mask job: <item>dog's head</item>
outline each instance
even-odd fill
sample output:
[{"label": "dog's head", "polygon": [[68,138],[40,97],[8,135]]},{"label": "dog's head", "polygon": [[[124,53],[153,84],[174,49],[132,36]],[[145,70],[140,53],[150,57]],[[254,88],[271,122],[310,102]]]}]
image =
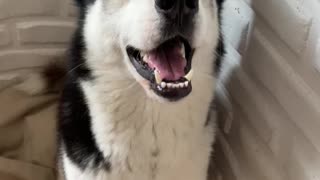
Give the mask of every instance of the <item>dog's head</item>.
[{"label": "dog's head", "polygon": [[192,92],[192,81],[193,73],[201,73],[209,75],[213,73],[214,54],[219,35],[218,14],[218,6],[216,0],[76,0],[81,10],[81,16],[84,22],[83,26],[84,38],[87,50],[86,54],[89,64],[93,62],[102,68],[102,61],[106,64],[123,64],[122,68],[116,68],[119,73],[125,74],[140,83],[146,91],[148,95],[154,97],[171,101],[175,101],[187,96]]}]

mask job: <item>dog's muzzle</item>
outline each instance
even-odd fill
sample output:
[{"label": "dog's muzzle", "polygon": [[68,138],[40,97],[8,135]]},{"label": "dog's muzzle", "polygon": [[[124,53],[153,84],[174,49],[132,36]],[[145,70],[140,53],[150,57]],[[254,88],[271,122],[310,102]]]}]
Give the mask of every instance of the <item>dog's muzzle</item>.
[{"label": "dog's muzzle", "polygon": [[175,101],[180,99],[186,96],[191,92],[192,88],[191,82],[192,76],[192,58],[194,50],[191,47],[187,40],[186,40],[181,37],[176,37],[166,41],[157,47],[157,48],[150,51],[145,51],[137,49],[131,46],[127,46],[127,52],[131,62],[139,74],[150,82],[150,88],[158,95],[171,101]]},{"label": "dog's muzzle", "polygon": [[146,50],[137,48],[132,45],[128,45],[126,48],[128,55],[132,64],[139,74],[150,82],[150,88],[158,95],[170,101],[177,101],[189,95],[192,90],[192,85],[191,81],[193,72],[192,65],[192,60],[195,49],[192,45],[192,41],[194,30],[195,22],[194,20],[199,10],[199,0],[155,0],[155,8],[160,17],[161,25],[159,26],[161,34],[159,39],[155,43],[155,48],[151,50]]}]

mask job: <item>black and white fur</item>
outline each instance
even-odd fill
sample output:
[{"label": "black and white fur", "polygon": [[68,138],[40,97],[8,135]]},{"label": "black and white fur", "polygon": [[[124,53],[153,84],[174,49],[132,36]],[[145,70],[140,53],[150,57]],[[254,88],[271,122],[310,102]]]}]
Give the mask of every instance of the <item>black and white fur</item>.
[{"label": "black and white fur", "polygon": [[59,145],[60,163],[62,171],[66,180],[205,180],[215,135],[215,122],[208,122],[208,113],[213,97],[216,79],[215,68],[217,72],[223,52],[223,45],[220,38],[219,27],[219,14],[222,4],[222,0],[213,1],[209,0],[199,0],[199,10],[193,35],[195,51],[192,63],[194,72],[192,93],[185,98],[176,102],[165,101],[148,89],[144,80],[134,69],[129,62],[125,48],[126,44],[133,44],[142,49],[152,49],[161,35],[161,31],[159,17],[154,8],[154,0],[75,0],[80,10],[80,15],[77,29],[74,35],[70,51],[69,71],[64,88],[59,111]]}]

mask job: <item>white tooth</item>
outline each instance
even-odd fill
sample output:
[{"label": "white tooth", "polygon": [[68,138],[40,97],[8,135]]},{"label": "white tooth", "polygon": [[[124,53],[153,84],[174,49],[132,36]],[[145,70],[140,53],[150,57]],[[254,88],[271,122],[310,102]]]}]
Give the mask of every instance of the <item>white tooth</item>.
[{"label": "white tooth", "polygon": [[146,54],[145,53],[142,57],[142,58],[144,62],[148,62],[148,55]]},{"label": "white tooth", "polygon": [[192,68],[186,76],[183,76],[189,81],[191,81],[193,75],[193,71]]},{"label": "white tooth", "polygon": [[180,83],[179,85],[181,89],[182,88],[184,87],[184,83]]},{"label": "white tooth", "polygon": [[182,43],[181,48],[181,53],[183,57],[184,59],[185,57],[185,48],[184,43]]},{"label": "white tooth", "polygon": [[175,84],[175,88],[179,88],[179,84]]},{"label": "white tooth", "polygon": [[173,88],[173,84],[171,83],[167,83],[167,87],[169,88]]},{"label": "white tooth", "polygon": [[167,84],[168,83],[162,82],[161,81],[161,86],[162,88],[166,88]]},{"label": "white tooth", "polygon": [[188,87],[189,83],[190,82],[186,81],[184,83],[185,87]]},{"label": "white tooth", "polygon": [[158,83],[159,85],[162,81],[162,80],[158,71],[156,70],[155,69],[154,73],[157,85]]}]

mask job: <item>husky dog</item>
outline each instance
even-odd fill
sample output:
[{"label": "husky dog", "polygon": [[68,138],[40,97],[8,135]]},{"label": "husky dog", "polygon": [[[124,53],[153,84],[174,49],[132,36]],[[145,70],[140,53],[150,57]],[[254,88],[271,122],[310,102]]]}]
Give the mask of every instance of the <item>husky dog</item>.
[{"label": "husky dog", "polygon": [[208,114],[213,98],[218,68],[223,51],[223,46],[220,36],[220,13],[222,5],[222,0],[75,0],[79,10],[78,27],[73,38],[70,50],[68,73],[61,100],[59,111],[59,149],[61,169],[66,180],[206,180],[207,172],[215,134],[215,122],[209,121]]}]

